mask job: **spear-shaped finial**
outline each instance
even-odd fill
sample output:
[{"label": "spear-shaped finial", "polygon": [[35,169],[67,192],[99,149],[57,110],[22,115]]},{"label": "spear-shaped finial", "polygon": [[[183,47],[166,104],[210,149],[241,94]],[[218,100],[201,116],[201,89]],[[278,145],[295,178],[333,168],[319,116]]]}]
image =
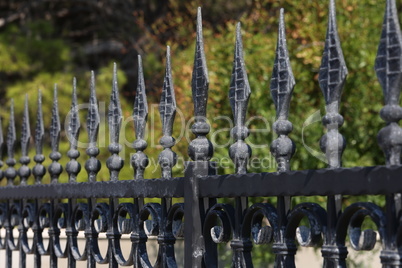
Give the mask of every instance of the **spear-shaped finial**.
[{"label": "spear-shaped finial", "polygon": [[280,14],[278,36],[277,42],[276,55],[272,77],[271,82],[271,93],[276,109],[276,115],[278,119],[283,120],[287,120],[288,117],[290,100],[292,95],[295,84],[295,78],[294,78],[289,58],[289,53],[288,53],[286,37],[284,17],[284,9],[280,8]]},{"label": "spear-shaped finial", "polygon": [[188,149],[189,156],[195,161],[209,161],[213,154],[213,147],[211,142],[206,137],[210,130],[210,126],[206,121],[206,112],[208,96],[208,88],[209,86],[208,73],[205,56],[202,29],[202,22],[201,9],[199,6],[197,14],[197,22],[196,39],[195,54],[192,78],[192,93],[194,105],[195,122],[192,128],[192,132],[196,135],[196,139],[191,142]]},{"label": "spear-shaped finial", "polygon": [[107,162],[107,166],[110,171],[111,180],[118,180],[118,176],[119,172],[123,166],[124,162],[122,158],[118,155],[122,148],[119,142],[119,137],[122,119],[122,112],[119,98],[119,94],[117,80],[117,67],[115,62],[114,64],[112,90],[108,114],[108,119],[110,138],[109,152],[113,155],[108,158]]},{"label": "spear-shaped finial", "polygon": [[143,71],[141,55],[138,55],[138,82],[135,99],[133,114],[135,131],[136,135],[136,141],[134,141],[134,147],[137,151],[132,157],[131,162],[134,168],[134,179],[144,179],[144,170],[148,165],[149,161],[147,156],[142,152],[147,148],[147,143],[144,139],[146,125],[148,113],[148,109]]},{"label": "spear-shaped finial", "polygon": [[67,137],[68,137],[70,144],[70,149],[67,154],[70,159],[66,166],[66,171],[69,175],[69,182],[76,182],[77,176],[81,169],[80,163],[76,159],[81,155],[77,149],[78,140],[79,136],[80,128],[80,121],[78,112],[77,95],[77,90],[76,79],[74,76],[73,81],[73,87],[71,108],[68,117]]},{"label": "spear-shaped finial", "polygon": [[387,126],[380,130],[378,137],[378,142],[386,157],[386,165],[400,165],[400,154],[402,146],[402,129],[398,123],[402,118],[402,109],[399,105],[402,82],[402,35],[397,12],[395,0],[387,0],[380,43],[378,48],[377,57],[375,63],[375,69],[379,81],[383,90],[385,102],[385,107],[381,110],[380,115],[383,120],[387,122]]},{"label": "spear-shaped finial", "polygon": [[96,176],[101,168],[101,163],[96,157],[100,152],[99,148],[96,145],[99,130],[100,118],[98,108],[98,106],[95,89],[95,76],[94,71],[91,71],[90,90],[90,95],[88,112],[87,119],[87,128],[89,143],[86,153],[91,157],[86,161],[85,166],[86,171],[87,169],[88,175],[88,180],[91,182],[96,181]]},{"label": "spear-shaped finial", "polygon": [[335,5],[334,0],[330,0],[329,9],[329,17],[324,52],[319,73],[319,83],[326,102],[326,114],[323,118],[323,123],[327,129],[327,133],[321,138],[320,143],[321,150],[325,153],[330,168],[339,168],[341,165],[341,159],[346,143],[344,137],[339,133],[338,129],[343,123],[343,118],[339,113],[340,98],[342,91],[348,72],[341,47],[337,29]]},{"label": "spear-shaped finial", "polygon": [[5,163],[9,166],[5,172],[5,177],[7,178],[8,184],[9,186],[13,185],[14,180],[17,175],[17,173],[14,167],[15,163],[16,165],[16,161],[14,158],[14,154],[16,139],[15,119],[14,118],[14,101],[15,100],[11,99],[10,112],[10,116],[8,129],[7,138],[7,150],[8,158]]},{"label": "spear-shaped finial", "polygon": [[31,135],[29,119],[28,98],[28,97],[27,93],[25,97],[24,110],[22,122],[21,141],[21,153],[22,155],[19,161],[23,165],[19,168],[18,173],[20,177],[20,184],[22,185],[26,185],[26,182],[31,173],[30,167],[26,166],[30,163],[30,159],[28,156],[29,140],[30,142]]},{"label": "spear-shaped finial", "polygon": [[292,140],[287,136],[293,129],[292,123],[288,119],[290,102],[295,82],[289,58],[289,55],[287,47],[285,27],[284,15],[284,11],[283,7],[280,11],[280,16],[279,23],[277,44],[275,61],[271,81],[271,93],[276,109],[276,115],[277,119],[273,126],[274,131],[278,134],[278,138],[273,141],[270,148],[278,164],[277,171],[282,172],[290,170],[290,160],[294,153],[296,147]]},{"label": "spear-shaped finial", "polygon": [[231,131],[231,136],[236,142],[230,146],[229,154],[232,160],[235,163],[236,173],[243,174],[247,173],[247,165],[248,161],[251,156],[251,148],[243,141],[249,136],[249,131],[245,124],[245,120],[249,98],[251,92],[246,71],[243,53],[243,49],[241,31],[241,25],[239,21],[236,28],[236,36],[234,56],[232,73],[229,94],[230,103],[235,122],[235,126]]},{"label": "spear-shaped finial", "polygon": [[170,149],[175,145],[175,140],[172,135],[173,124],[176,112],[176,102],[174,89],[171,69],[170,48],[171,47],[167,46],[166,59],[166,66],[164,82],[162,92],[159,109],[162,123],[163,132],[163,136],[160,141],[160,143],[164,149],[159,156],[159,164],[161,165],[162,173],[162,178],[170,178],[172,175],[172,168],[177,162],[177,154]]},{"label": "spear-shaped finial", "polygon": [[44,155],[42,154],[43,146],[43,140],[45,132],[44,131],[44,127],[42,107],[42,95],[40,89],[38,92],[37,111],[37,115],[35,133],[35,141],[36,155],[34,156],[34,160],[36,163],[32,171],[35,178],[35,182],[36,184],[40,184],[43,177],[46,173],[46,169],[45,168],[42,164],[45,159]]},{"label": "spear-shaped finial", "polygon": [[52,117],[50,129],[50,133],[52,153],[48,157],[53,161],[50,165],[48,169],[49,173],[51,177],[51,183],[57,183],[60,175],[63,169],[61,164],[57,161],[61,159],[61,155],[58,151],[59,147],[60,135],[61,128],[59,114],[58,106],[57,89],[57,84],[55,84],[54,89],[54,95],[52,113]]}]

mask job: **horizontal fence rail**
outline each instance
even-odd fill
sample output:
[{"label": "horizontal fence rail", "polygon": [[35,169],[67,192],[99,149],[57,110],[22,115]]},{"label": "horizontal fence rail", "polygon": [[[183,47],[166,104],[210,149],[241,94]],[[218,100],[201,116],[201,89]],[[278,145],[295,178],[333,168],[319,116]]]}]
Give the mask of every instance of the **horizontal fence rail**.
[{"label": "horizontal fence rail", "polygon": [[[35,153],[33,166],[29,156],[30,130],[28,98],[26,98],[22,120],[15,120],[12,101],[6,138],[0,127],[0,152],[7,151],[6,163],[0,162],[0,177],[7,179],[7,185],[0,188],[0,251],[6,252],[0,267],[12,267],[13,255],[18,254],[19,267],[58,267],[58,259],[67,258],[69,268],[75,267],[82,261],[89,268],[103,263],[111,267],[127,266],[142,267],[178,267],[174,245],[177,239],[184,239],[184,267],[219,267],[218,243],[227,243],[232,250],[231,267],[253,267],[253,245],[271,244],[275,267],[295,267],[295,255],[299,246],[321,247],[323,267],[347,267],[348,246],[357,251],[371,251],[379,240],[382,246],[379,263],[384,267],[402,267],[402,187],[400,157],[402,145],[402,130],[398,123],[402,118],[402,109],[399,105],[402,82],[402,37],[395,0],[387,0],[381,38],[375,63],[375,69],[384,94],[385,105],[379,114],[387,125],[378,133],[378,142],[385,155],[385,166],[342,168],[342,154],[346,147],[345,138],[341,135],[344,119],[339,112],[342,90],[348,73],[337,30],[335,0],[330,0],[327,34],[318,80],[325,100],[326,113],[322,119],[323,126],[328,130],[319,142],[328,164],[327,169],[291,171],[291,160],[297,145],[291,140],[292,124],[288,119],[293,89],[296,84],[287,49],[284,10],[280,11],[276,54],[270,87],[277,117],[272,127],[277,136],[269,148],[277,163],[277,173],[248,173],[247,169],[252,151],[246,140],[250,132],[245,124],[251,91],[244,58],[240,22],[236,28],[234,56],[229,93],[229,100],[234,120],[231,136],[234,142],[227,151],[235,166],[235,174],[218,175],[216,164],[212,159],[214,148],[207,136],[211,128],[206,117],[209,83],[202,31],[201,8],[197,14],[196,41],[192,85],[195,119],[191,129],[195,137],[187,147],[191,161],[185,162],[184,177],[173,177],[172,168],[178,163],[177,155],[172,149],[176,142],[173,136],[174,121],[177,108],[171,68],[170,47],[166,52],[166,67],[159,110],[162,123],[161,151],[158,160],[161,170],[161,178],[151,179],[144,178],[144,173],[149,163],[145,133],[148,114],[148,107],[142,62],[138,55],[138,83],[133,112],[136,139],[133,144],[135,151],[129,159],[134,170],[133,178],[122,178],[120,172],[125,164],[120,154],[123,146],[119,139],[122,125],[122,112],[117,81],[117,68],[114,64],[113,80],[107,117],[110,137],[108,149],[110,155],[104,164],[99,159],[98,135],[101,121],[96,93],[95,74],[91,73],[89,104],[86,125],[88,144],[85,156],[81,156],[78,147],[81,125],[78,109],[76,80],[74,78],[71,107],[66,132],[70,145],[67,155],[69,162],[63,167],[59,161],[63,156],[59,151],[61,127],[56,84],[54,91],[50,130],[51,164],[45,168],[43,151],[45,130],[43,118],[41,92],[39,92],[34,136]],[[384,195],[385,207],[369,202],[356,202],[344,207],[342,195]],[[297,196],[326,196],[326,208],[316,203],[294,203]],[[157,237],[158,249],[155,263],[151,263],[147,246],[148,237]],[[21,156],[18,165],[15,156],[17,122],[21,124]],[[97,181],[97,174],[105,164],[111,176],[109,181]],[[124,253],[121,242],[124,236],[130,240],[129,254]],[[87,182],[77,182],[77,175],[84,170],[88,173]],[[106,236],[107,252],[100,250],[99,242],[102,235]],[[273,203],[257,203],[258,197],[272,197]],[[59,183],[61,172],[68,172],[68,183]],[[34,263],[27,263],[27,255],[34,255]],[[42,183],[44,176],[49,176],[50,184]],[[363,224],[367,218],[371,221],[370,229]],[[81,247],[77,241],[83,237],[85,246]],[[32,176],[36,184],[27,185]],[[14,181],[19,176],[19,185]]]}]

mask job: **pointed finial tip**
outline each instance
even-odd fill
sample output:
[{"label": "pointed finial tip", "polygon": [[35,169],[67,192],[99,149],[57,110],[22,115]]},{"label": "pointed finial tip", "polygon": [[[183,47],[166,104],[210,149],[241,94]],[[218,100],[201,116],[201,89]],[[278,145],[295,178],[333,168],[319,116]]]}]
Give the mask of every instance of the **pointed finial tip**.
[{"label": "pointed finial tip", "polygon": [[202,30],[202,18],[201,7],[198,7],[197,14],[197,29],[198,31],[196,32],[200,33]]},{"label": "pointed finial tip", "polygon": [[239,31],[241,30],[241,22],[239,22],[241,21],[237,22],[236,26],[236,30]]}]

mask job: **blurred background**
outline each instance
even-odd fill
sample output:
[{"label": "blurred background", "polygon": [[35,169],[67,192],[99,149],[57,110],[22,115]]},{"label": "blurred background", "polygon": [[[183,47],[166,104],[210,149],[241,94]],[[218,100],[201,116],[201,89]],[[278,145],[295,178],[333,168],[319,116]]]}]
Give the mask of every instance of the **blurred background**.
[{"label": "blurred background", "polygon": [[[97,180],[108,180],[108,171],[104,163],[108,155],[108,132],[106,114],[111,92],[113,61],[118,64],[118,80],[124,117],[122,141],[126,145],[121,154],[125,160],[125,166],[121,172],[121,179],[133,179],[129,157],[134,151],[130,145],[135,139],[131,117],[137,82],[137,54],[142,55],[149,106],[147,137],[149,146],[146,152],[152,161],[145,178],[160,178],[160,168],[155,164],[161,149],[159,142],[161,131],[158,107],[164,77],[166,45],[171,46],[173,74],[178,110],[174,132],[175,137],[186,135],[173,148],[183,160],[187,160],[187,145],[193,134],[182,128],[191,125],[193,107],[191,95],[191,77],[194,53],[196,12],[198,6],[202,6],[205,49],[210,81],[208,115],[211,125],[211,139],[216,146],[214,157],[218,159],[228,156],[228,147],[232,142],[229,135],[231,126],[227,118],[232,118],[228,95],[232,67],[236,21],[241,21],[246,66],[252,92],[248,111],[250,134],[248,142],[253,145],[253,159],[265,159],[264,166],[250,166],[250,172],[276,171],[275,162],[269,151],[269,145],[276,136],[270,128],[275,120],[275,110],[270,94],[270,80],[274,60],[280,7],[285,8],[286,31],[290,58],[296,82],[291,105],[289,120],[293,123],[294,129],[290,136],[298,147],[290,167],[295,170],[324,168],[326,164],[315,157],[313,152],[320,152],[319,140],[325,131],[318,119],[325,114],[323,97],[317,81],[324,45],[329,1],[317,0],[296,1],[292,0],[195,1],[181,0],[71,0],[67,1],[39,0],[24,1],[2,0],[0,4],[0,109],[4,133],[8,124],[10,99],[14,98],[18,138],[21,125],[24,97],[28,94],[32,133],[34,134],[37,92],[42,91],[46,135],[45,156],[50,155],[49,128],[54,84],[58,83],[60,115],[63,129],[60,150],[64,156],[69,147],[64,130],[64,121],[70,107],[73,77],[77,77],[79,103],[88,103],[90,69],[96,72],[97,92],[102,119],[99,141],[101,152],[99,158],[103,164]],[[374,62],[382,28],[385,0],[337,0],[336,4],[339,34],[349,73],[342,96],[341,109],[345,122],[340,131],[346,137],[347,145],[343,159],[344,167],[380,165],[385,162],[376,140],[377,133],[385,125],[378,115],[383,105],[383,95],[374,71]],[[87,111],[80,111],[82,125],[80,141],[86,142],[85,121]],[[219,170],[220,174],[233,172],[233,165],[229,162]],[[174,176],[183,176],[183,161],[174,168]],[[86,181],[86,172],[82,169],[78,181]],[[81,162],[87,159],[85,148],[81,148]],[[400,18],[402,14],[402,1],[397,1]],[[65,171],[60,178],[60,182],[68,182]],[[63,157],[60,162],[64,164],[70,159]],[[31,158],[36,153],[31,145]],[[345,205],[352,200],[345,197]],[[20,151],[17,144],[17,160]],[[44,184],[50,179],[45,176]],[[51,164],[47,158],[45,165]],[[375,200],[381,205],[383,200]]]}]

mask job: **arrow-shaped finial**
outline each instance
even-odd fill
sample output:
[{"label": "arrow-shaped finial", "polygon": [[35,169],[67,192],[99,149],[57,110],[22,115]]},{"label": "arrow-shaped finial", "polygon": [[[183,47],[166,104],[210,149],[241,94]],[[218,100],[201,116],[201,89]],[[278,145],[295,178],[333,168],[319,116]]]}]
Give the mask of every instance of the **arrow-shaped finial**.
[{"label": "arrow-shaped finial", "polygon": [[148,108],[146,94],[144,78],[143,70],[142,65],[142,60],[140,55],[138,55],[138,82],[135,100],[134,107],[133,115],[136,135],[137,139],[143,139],[144,137],[145,130],[148,113]]},{"label": "arrow-shaped finial", "polygon": [[280,15],[277,44],[275,61],[271,81],[271,93],[276,109],[277,118],[282,120],[287,119],[289,111],[290,100],[292,95],[293,89],[295,85],[295,78],[294,78],[289,58],[289,55],[287,47],[285,27],[284,16],[284,11],[283,7],[280,11]]}]

